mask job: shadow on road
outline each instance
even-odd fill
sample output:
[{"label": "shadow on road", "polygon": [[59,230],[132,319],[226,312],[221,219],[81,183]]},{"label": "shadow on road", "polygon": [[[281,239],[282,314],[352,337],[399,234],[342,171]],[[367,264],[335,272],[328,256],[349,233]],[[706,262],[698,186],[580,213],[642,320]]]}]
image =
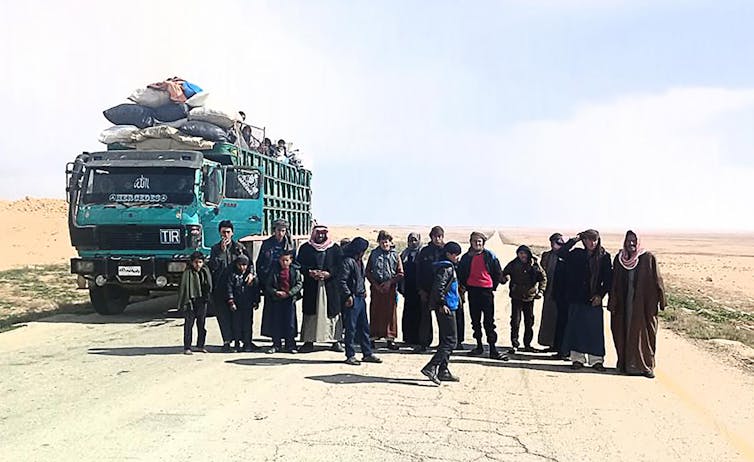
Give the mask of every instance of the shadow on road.
[{"label": "shadow on road", "polygon": [[166,355],[183,355],[183,348],[180,346],[155,346],[153,347],[134,347],[90,348],[88,351],[89,354],[112,356],[124,356],[128,357],[137,356]]},{"label": "shadow on road", "polygon": [[134,302],[129,304],[124,313],[117,315],[104,316],[93,312],[90,303],[76,305],[76,311],[67,313],[55,314],[37,319],[34,321],[48,323],[69,323],[92,324],[137,324],[167,318],[183,318],[182,314],[175,310],[170,310],[176,306],[177,296],[172,294],[145,298],[135,298]]},{"label": "shadow on road", "polygon": [[345,373],[337,374],[305,377],[306,379],[324,382],[325,383],[339,385],[362,384],[390,384],[416,386],[423,387],[437,387],[429,381],[401,378],[395,378],[375,376],[369,376]]},{"label": "shadow on road", "polygon": [[335,364],[342,364],[343,360],[330,360],[316,359],[308,360],[290,357],[291,356],[274,356],[270,355],[268,356],[247,358],[237,359],[226,361],[226,363],[247,366],[268,366],[303,365],[312,365]]},{"label": "shadow on road", "polygon": [[[548,364],[525,362],[517,362],[514,356],[511,361],[506,362],[461,356],[451,356],[451,363],[466,364],[476,364],[480,365],[516,369],[524,369],[548,372],[567,373],[573,373],[577,374],[584,373],[589,373],[605,375],[622,375],[614,368],[608,368],[603,372],[596,371],[590,367],[585,367],[579,370],[574,370],[570,368],[570,363],[552,364]],[[536,358],[539,359],[546,359],[544,358]]]}]

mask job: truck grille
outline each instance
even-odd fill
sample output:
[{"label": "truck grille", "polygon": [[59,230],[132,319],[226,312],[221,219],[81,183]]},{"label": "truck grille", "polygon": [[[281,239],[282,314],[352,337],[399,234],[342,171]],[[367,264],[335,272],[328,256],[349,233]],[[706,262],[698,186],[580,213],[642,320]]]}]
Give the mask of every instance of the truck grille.
[{"label": "truck grille", "polygon": [[127,225],[123,226],[97,226],[96,237],[99,249],[104,250],[179,250],[185,248],[185,228],[181,226],[154,226]]}]

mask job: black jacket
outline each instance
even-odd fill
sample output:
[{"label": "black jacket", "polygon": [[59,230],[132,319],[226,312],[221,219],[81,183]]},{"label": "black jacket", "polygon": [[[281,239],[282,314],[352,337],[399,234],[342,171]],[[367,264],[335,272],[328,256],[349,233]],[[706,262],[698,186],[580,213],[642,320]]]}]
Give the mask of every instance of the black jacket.
[{"label": "black jacket", "polygon": [[318,281],[309,275],[309,270],[314,269],[324,270],[331,274],[325,282],[325,286],[327,297],[327,313],[329,318],[333,318],[341,312],[340,296],[337,283],[337,278],[342,262],[342,252],[340,247],[336,244],[325,251],[318,251],[308,243],[304,243],[299,249],[297,261],[301,269],[304,281],[304,293],[302,306],[303,314],[308,315],[316,314]]},{"label": "black jacket", "polygon": [[[492,291],[496,290],[502,278],[502,270],[500,262],[493,252],[486,249],[484,249],[482,253],[485,263],[486,268],[492,279],[493,284]],[[461,285],[467,287],[468,278],[470,277],[470,273],[472,260],[475,255],[470,251],[461,257],[458,267],[458,278]]]},{"label": "black jacket", "polygon": [[262,243],[256,262],[256,271],[260,281],[267,281],[269,275],[273,268],[277,263],[278,258],[283,250],[293,250],[293,244],[289,236],[286,236],[282,242],[278,242],[275,236],[271,236]]},{"label": "black jacket", "polygon": [[444,260],[433,263],[434,273],[433,284],[429,296],[429,308],[435,310],[440,308],[446,306],[452,311],[456,311],[460,303],[460,297],[458,291],[458,283],[455,266],[451,261]]},{"label": "black jacket", "polygon": [[[274,300],[279,300],[276,293],[280,288],[280,273],[281,269],[279,263],[274,263],[270,269],[264,284],[264,291],[265,297],[269,297]],[[296,300],[301,298],[303,287],[303,278],[297,265],[290,265],[289,272],[289,288],[288,295]]]},{"label": "black jacket", "polygon": [[236,241],[231,241],[229,247],[224,252],[221,248],[220,242],[212,246],[208,263],[212,275],[214,287],[220,287],[222,282],[227,278],[233,263],[238,256],[244,255],[248,258],[250,263],[246,274],[253,270],[251,263],[251,258],[245,246]]},{"label": "black jacket", "polygon": [[571,250],[578,240],[571,239],[558,251],[558,255],[562,257],[565,261],[565,287],[567,301],[571,303],[589,303],[592,297],[596,295],[603,298],[610,290],[612,283],[612,265],[610,253],[605,252],[600,259],[597,293],[592,293],[591,284],[591,272],[588,259],[588,253],[585,249],[579,248]]},{"label": "black jacket", "polygon": [[364,268],[363,262],[357,262],[355,257],[348,256],[343,259],[338,276],[338,287],[343,303],[348,298],[352,296],[366,296]]},{"label": "black jacket", "polygon": [[227,275],[225,287],[225,298],[226,302],[233,299],[235,304],[239,309],[244,308],[251,308],[259,304],[259,288],[256,278],[250,286],[245,283],[246,275],[231,270]]},{"label": "black jacket", "polygon": [[527,302],[531,302],[536,298],[538,291],[544,293],[547,286],[546,272],[539,265],[536,258],[530,256],[531,262],[527,264],[523,263],[519,258],[515,258],[508,263],[503,271],[503,276],[510,276],[509,289],[509,294],[511,299]]},{"label": "black jacket", "polygon": [[428,293],[431,291],[434,279],[435,273],[434,263],[445,259],[445,252],[444,247],[437,247],[431,243],[421,249],[416,259],[417,279],[417,286],[419,290],[422,290]]}]

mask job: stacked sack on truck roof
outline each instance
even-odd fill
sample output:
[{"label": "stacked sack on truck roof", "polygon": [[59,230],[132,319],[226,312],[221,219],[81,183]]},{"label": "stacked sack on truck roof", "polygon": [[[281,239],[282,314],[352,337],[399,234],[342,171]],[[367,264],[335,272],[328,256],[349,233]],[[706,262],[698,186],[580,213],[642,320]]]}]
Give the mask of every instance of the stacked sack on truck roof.
[{"label": "stacked sack on truck roof", "polygon": [[104,111],[104,117],[115,125],[105,130],[100,134],[99,141],[107,145],[115,144],[138,149],[212,149],[215,142],[235,142],[237,138],[236,130],[241,118],[237,111],[229,111],[207,105],[209,94],[197,85],[178,77],[174,77],[136,90],[128,98],[131,102],[118,105]]}]

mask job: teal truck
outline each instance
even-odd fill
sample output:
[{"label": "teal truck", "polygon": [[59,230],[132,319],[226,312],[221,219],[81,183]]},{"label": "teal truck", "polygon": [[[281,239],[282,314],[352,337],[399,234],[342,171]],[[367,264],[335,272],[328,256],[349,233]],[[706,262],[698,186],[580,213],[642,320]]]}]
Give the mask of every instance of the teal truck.
[{"label": "teal truck", "polygon": [[79,288],[88,288],[93,307],[99,314],[110,315],[123,312],[133,295],[146,295],[153,291],[177,290],[181,274],[187,267],[189,255],[198,250],[208,255],[212,245],[220,240],[218,226],[221,220],[232,220],[236,236],[255,257],[262,242],[272,231],[272,223],[279,218],[287,219],[291,226],[290,231],[296,242],[307,237],[312,225],[311,202],[311,172],[257,152],[226,143],[216,143],[213,149],[200,151],[188,150],[135,150],[109,146],[107,151],[83,153],[67,166],[68,222],[71,242],[79,256],[71,259],[71,273],[78,275]]}]

